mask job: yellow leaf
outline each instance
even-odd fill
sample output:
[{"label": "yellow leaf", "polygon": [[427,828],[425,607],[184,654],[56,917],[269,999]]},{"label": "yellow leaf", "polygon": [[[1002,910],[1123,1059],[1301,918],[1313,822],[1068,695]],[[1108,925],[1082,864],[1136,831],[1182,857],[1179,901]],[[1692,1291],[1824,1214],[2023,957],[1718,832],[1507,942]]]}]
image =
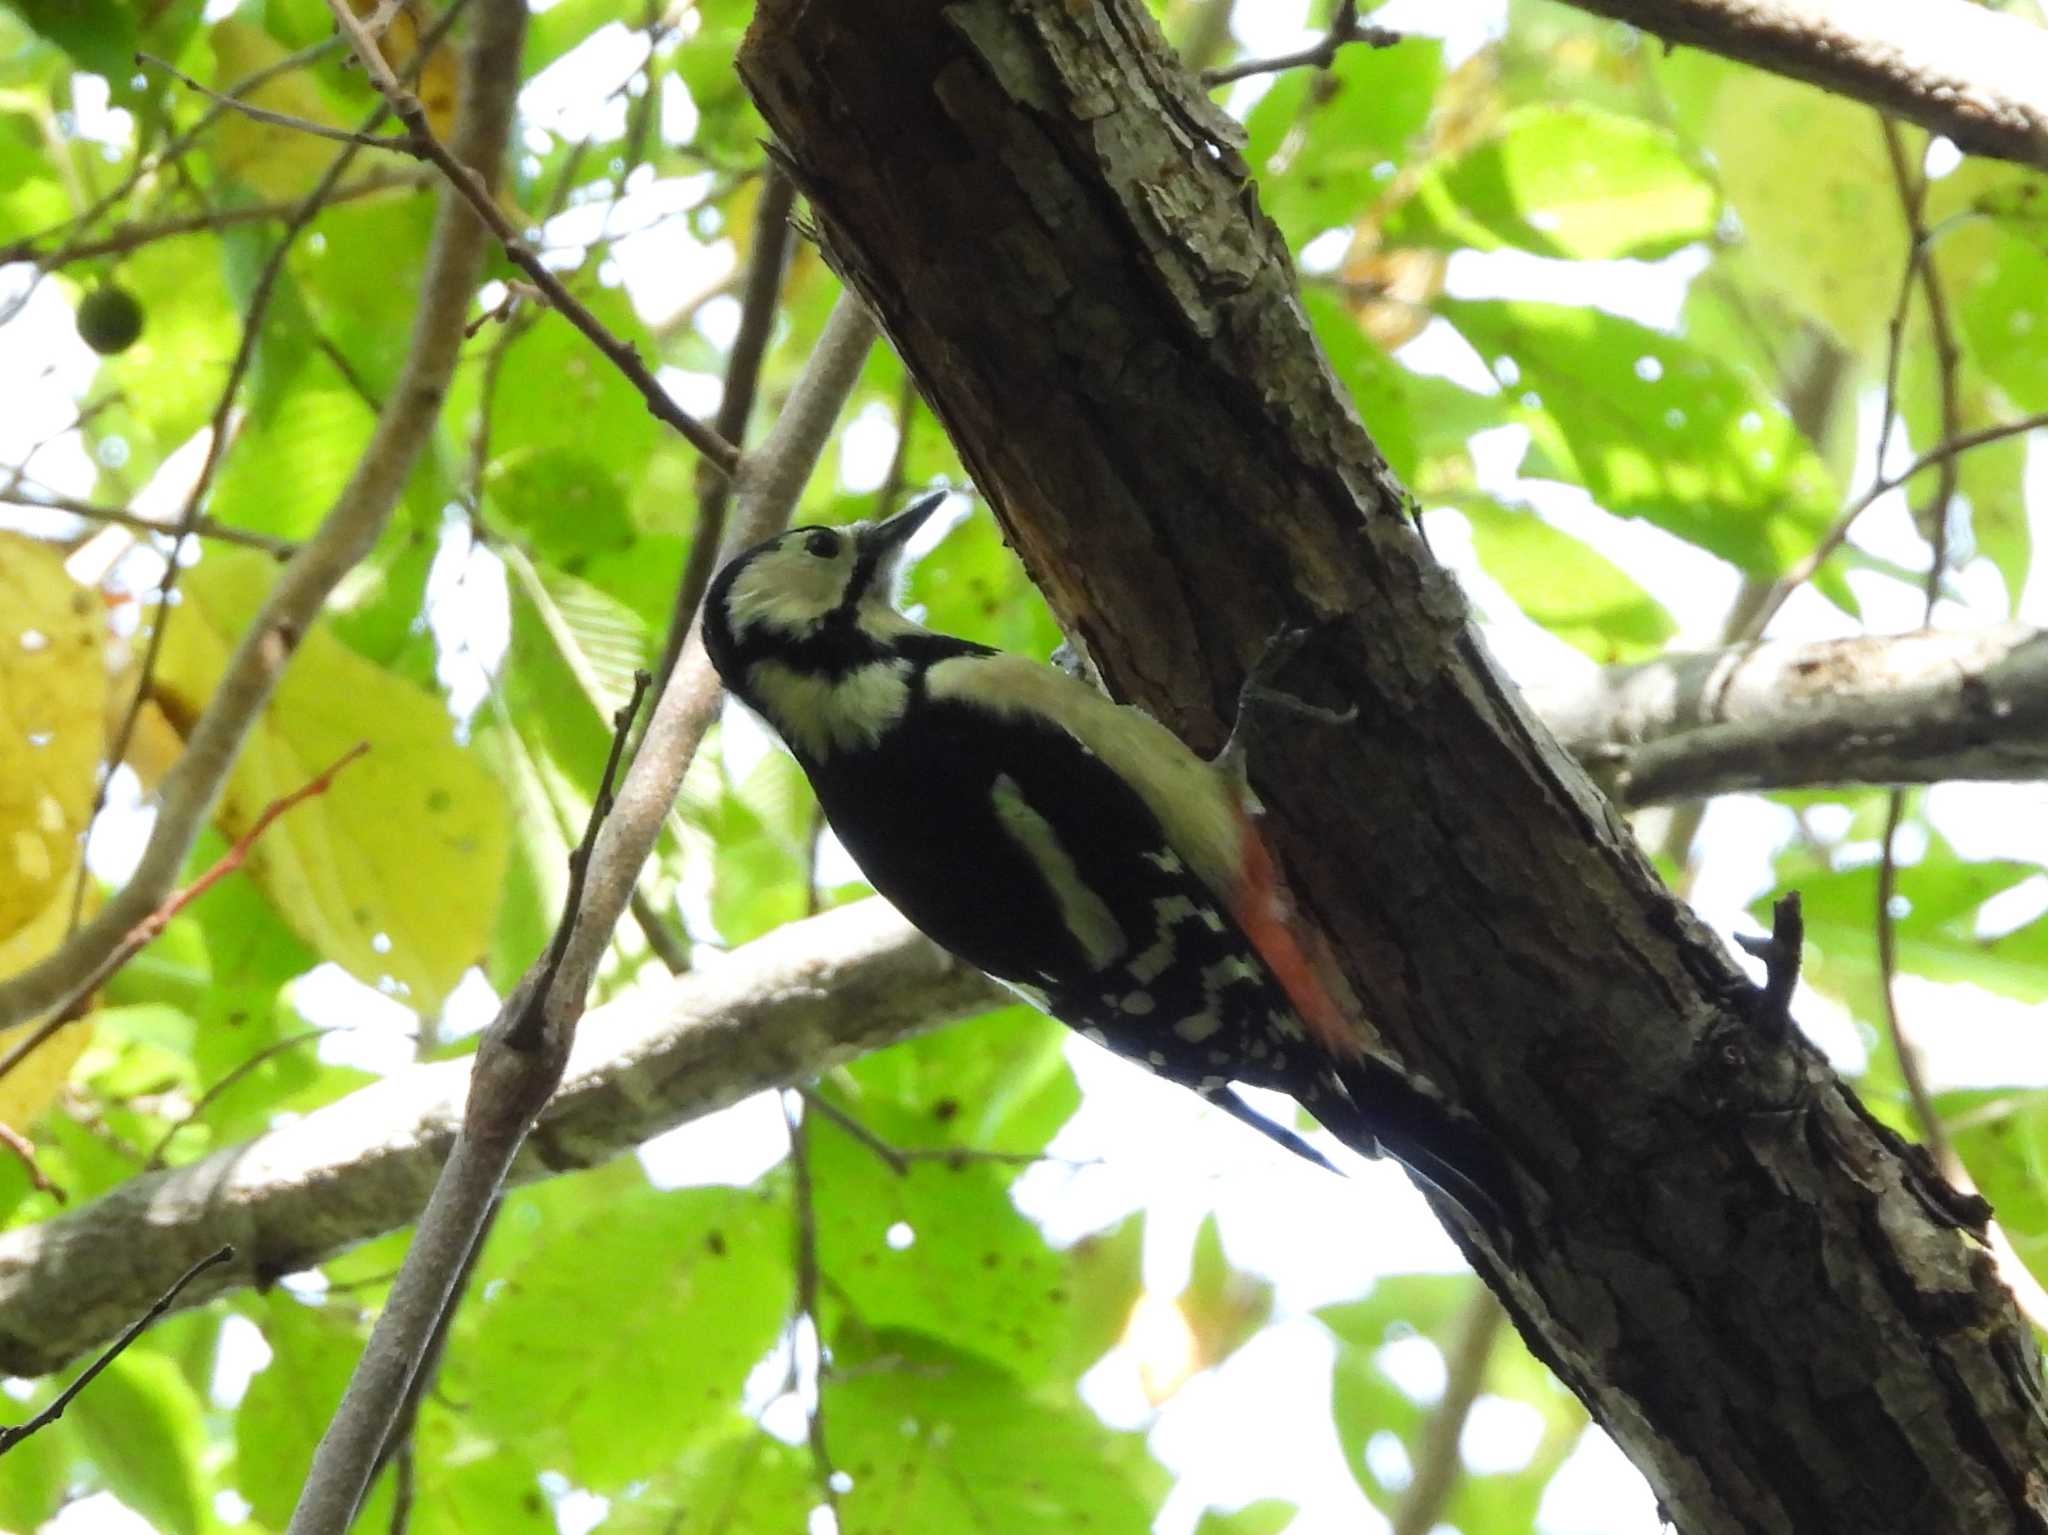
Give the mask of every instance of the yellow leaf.
[{"label": "yellow leaf", "polygon": [[[71,1068],[92,1038],[92,1022],[89,1015],[64,1026],[0,1079],[0,1123],[25,1134],[66,1082]],[[49,904],[9,937],[0,940],[0,975],[13,975],[55,950],[69,927],[71,896],[68,884],[54,894]],[[0,1058],[4,1058],[27,1033],[40,1026],[41,1020],[36,1020],[0,1032]]]},{"label": "yellow leaf", "polygon": [[[305,195],[325,172],[343,146],[288,126],[255,121],[240,112],[228,111],[214,126],[213,154],[218,167],[226,175],[271,198],[281,201]],[[216,62],[216,88],[224,90],[285,57],[287,50],[260,27],[231,17],[216,23],[208,36]],[[241,99],[267,110],[327,127],[341,127],[315,80],[302,69],[286,72],[245,93]]]},{"label": "yellow leaf", "polygon": [[90,812],[101,753],[106,692],[105,609],[100,596],[70,580],[58,551],[19,535],[0,532],[0,940],[16,934],[60,895],[68,903],[81,834]]},{"label": "yellow leaf", "polygon": [[[267,807],[317,776],[360,741],[372,750],[339,775],[325,794],[313,797],[275,821],[253,848],[244,868],[294,930],[323,956],[423,1011],[435,1010],[466,968],[482,958],[494,921],[507,861],[509,834],[504,793],[473,752],[454,741],[452,724],[439,697],[375,666],[317,623],[308,633],[235,766],[215,819],[226,836],[238,839]],[[249,624],[277,576],[274,562],[245,550],[211,550],[183,581],[184,600],[171,616],[156,676],[156,696],[173,722],[189,723],[213,694],[233,645]]]}]

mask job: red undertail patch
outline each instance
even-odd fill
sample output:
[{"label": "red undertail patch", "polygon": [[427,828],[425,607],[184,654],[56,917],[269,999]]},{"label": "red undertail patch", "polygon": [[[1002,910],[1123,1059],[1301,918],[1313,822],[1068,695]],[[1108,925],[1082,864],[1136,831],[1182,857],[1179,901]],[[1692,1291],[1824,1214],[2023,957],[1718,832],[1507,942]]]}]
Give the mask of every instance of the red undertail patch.
[{"label": "red undertail patch", "polygon": [[1231,915],[1281,987],[1313,1038],[1336,1060],[1352,1060],[1363,1054],[1363,1047],[1309,953],[1309,948],[1295,922],[1293,906],[1271,853],[1250,814],[1238,811],[1241,843],[1240,880],[1231,898]]}]

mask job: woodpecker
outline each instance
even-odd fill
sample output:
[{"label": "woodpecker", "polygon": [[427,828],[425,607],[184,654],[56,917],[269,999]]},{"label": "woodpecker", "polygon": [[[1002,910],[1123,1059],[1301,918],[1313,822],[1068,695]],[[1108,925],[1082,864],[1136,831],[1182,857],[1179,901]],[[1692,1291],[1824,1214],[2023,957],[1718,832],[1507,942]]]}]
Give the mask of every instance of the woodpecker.
[{"label": "woodpecker", "polygon": [[1490,1140],[1426,1089],[1365,1052],[1291,929],[1273,861],[1251,817],[1242,773],[1204,760],[1155,720],[1053,667],[924,628],[896,609],[898,574],[907,544],[946,497],[939,491],[882,522],[793,529],[735,556],[716,575],[704,602],[703,640],[726,689],[771,724],[807,774],[830,826],[869,882],[926,935],[1089,1038],[1187,1088],[1302,1155],[1329,1166],[1300,1136],[1260,1115],[1231,1089],[1235,1082],[1287,1092],[1342,1141],[1371,1156],[1384,1150],[1489,1229],[1498,1229],[1499,1161]]}]

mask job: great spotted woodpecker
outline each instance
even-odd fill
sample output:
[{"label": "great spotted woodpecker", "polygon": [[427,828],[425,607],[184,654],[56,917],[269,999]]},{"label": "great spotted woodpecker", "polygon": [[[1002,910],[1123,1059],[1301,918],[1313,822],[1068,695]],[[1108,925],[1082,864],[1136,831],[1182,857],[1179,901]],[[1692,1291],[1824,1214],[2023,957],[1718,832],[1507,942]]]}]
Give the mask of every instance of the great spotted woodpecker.
[{"label": "great spotted woodpecker", "polygon": [[740,554],[723,567],[706,593],[703,634],[725,687],[773,726],[807,773],[831,827],[871,884],[927,935],[1090,1038],[1180,1084],[1313,1160],[1324,1160],[1294,1133],[1265,1119],[1230,1090],[1232,1082],[1283,1090],[1354,1150],[1387,1153],[1491,1228],[1499,1161],[1489,1140],[1423,1089],[1364,1051],[1290,929],[1272,861],[1248,812],[1242,777],[1203,760],[1158,722],[1052,667],[923,628],[894,607],[897,571],[908,542],[944,499],[940,492],[879,523],[796,528]]}]

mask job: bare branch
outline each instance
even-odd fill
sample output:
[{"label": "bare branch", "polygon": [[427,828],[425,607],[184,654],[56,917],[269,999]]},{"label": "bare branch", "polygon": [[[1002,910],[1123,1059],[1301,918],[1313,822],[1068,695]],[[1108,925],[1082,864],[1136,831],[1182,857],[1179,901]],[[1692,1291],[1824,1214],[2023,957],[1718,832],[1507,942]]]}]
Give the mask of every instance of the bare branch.
[{"label": "bare branch", "polygon": [[[658,700],[593,858],[586,901],[565,957],[553,1005],[579,1008],[612,930],[629,903],[631,890],[680,788],[683,775],[715,714],[721,690],[699,639],[693,634]],[[740,465],[735,478],[739,508],[730,544],[738,549],[770,536],[787,521],[874,340],[874,324],[858,298],[849,293],[839,298],[812,358],[768,436]]]},{"label": "bare branch", "polygon": [[[182,1306],[305,1268],[416,1219],[461,1120],[473,1062],[462,1059],[415,1065],[257,1138],[182,1167],[137,1175],[90,1205],[0,1235],[0,1374],[44,1375],[113,1335],[197,1256],[231,1241],[239,1257],[185,1294]],[[591,1013],[582,1023],[563,1082],[511,1169],[510,1182],[521,1183],[603,1163],[660,1133],[769,1088],[799,1083],[884,1045],[1004,1003],[1007,994],[921,937],[883,903],[870,900],[784,927],[704,968]]]},{"label": "bare branch", "polygon": [[223,1247],[189,1267],[150,1308],[113,1342],[100,1357],[35,1417],[20,1425],[0,1427],[0,1455],[4,1455],[22,1441],[60,1418],[70,1402],[145,1330],[174,1305],[187,1286],[204,1271],[232,1260],[234,1253],[233,1247]]},{"label": "bare branch", "polygon": [[1925,783],[1949,779],[2024,781],[2048,776],[2048,635],[2022,625],[2005,625],[1978,631],[1930,631],[1809,643],[1761,643],[1607,669],[1586,683],[1533,687],[1528,700],[1569,751],[1626,804],[1641,805],[1701,794],[1833,784]]},{"label": "bare branch", "polygon": [[[582,1009],[579,1004],[558,1027],[549,1008],[597,836],[611,809],[614,779],[649,678],[638,672],[631,698],[614,716],[611,750],[581,838],[570,856],[570,879],[555,937],[501,1008],[476,1053],[463,1124],[401,1268],[331,1421],[322,1435],[288,1527],[296,1535],[339,1535],[348,1528],[387,1452],[403,1433],[407,1409],[442,1337],[499,1204],[506,1175],[538,1112],[559,1086]],[[515,39],[523,33],[523,16],[510,4],[491,18]]]},{"label": "bare branch", "polygon": [[[558,1089],[598,965],[715,707],[719,689],[697,640],[665,688],[615,804],[609,800],[609,777],[572,865],[576,872],[556,938],[504,1003],[477,1053],[462,1125],[394,1285],[335,1416],[323,1436],[288,1528],[288,1535],[339,1535],[352,1522],[401,1403],[531,1125]],[[741,538],[754,538],[785,523],[872,345],[875,328],[857,299],[845,294],[835,308],[813,358],[765,442],[737,467]],[[388,70],[344,3],[332,6],[373,76],[392,92]],[[516,42],[523,9],[503,0],[486,14]],[[418,103],[394,93],[392,107],[423,133]],[[632,716],[624,711],[615,721],[614,766]]]},{"label": "bare branch", "polygon": [[1961,0],[1915,0],[1910,4],[1871,4],[1864,0],[1570,0],[1579,8],[1630,23],[1671,43],[1690,45],[1815,85],[1911,121],[1975,153],[2048,168],[2048,32],[2020,18]]}]

